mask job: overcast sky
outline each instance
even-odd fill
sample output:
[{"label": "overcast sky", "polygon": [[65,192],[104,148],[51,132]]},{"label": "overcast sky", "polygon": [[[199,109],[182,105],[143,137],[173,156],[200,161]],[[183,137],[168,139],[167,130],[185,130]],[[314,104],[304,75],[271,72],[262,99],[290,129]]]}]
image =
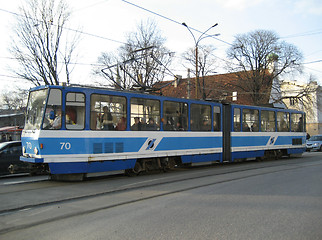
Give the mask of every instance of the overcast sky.
[{"label": "overcast sky", "polygon": [[[167,40],[166,45],[170,51],[176,52],[176,64],[171,68],[174,73],[186,76],[186,69],[180,64],[182,52],[193,46],[194,42],[192,37],[186,28],[179,23],[184,22],[193,28],[203,31],[216,23],[219,25],[210,31],[211,34],[220,34],[218,40],[211,38],[204,39],[200,44],[213,44],[216,48],[215,55],[221,59],[225,59],[225,52],[234,39],[235,35],[249,32],[258,29],[273,30],[285,41],[296,45],[302,52],[304,56],[305,73],[314,75],[322,85],[322,0],[201,0],[197,1],[189,0],[131,0],[127,1],[117,0],[67,0],[72,12],[69,28],[82,30],[81,40],[77,50],[78,57],[72,76],[72,83],[90,83],[93,78],[91,74],[92,65],[102,51],[116,51],[121,44],[117,42],[124,42],[127,33],[135,31],[137,26],[141,21],[149,18],[154,20]],[[0,93],[8,89],[7,85],[11,87],[17,85],[20,81],[12,76],[8,70],[8,66],[14,66],[14,62],[7,50],[10,40],[11,28],[15,17],[14,13],[19,13],[19,5],[25,1],[17,0],[0,0],[0,30],[1,34],[0,41]],[[219,69],[218,73],[224,73],[223,69]],[[195,33],[197,38],[200,33]],[[300,77],[296,76],[293,78],[300,79]],[[29,86],[24,82],[25,87]]]}]

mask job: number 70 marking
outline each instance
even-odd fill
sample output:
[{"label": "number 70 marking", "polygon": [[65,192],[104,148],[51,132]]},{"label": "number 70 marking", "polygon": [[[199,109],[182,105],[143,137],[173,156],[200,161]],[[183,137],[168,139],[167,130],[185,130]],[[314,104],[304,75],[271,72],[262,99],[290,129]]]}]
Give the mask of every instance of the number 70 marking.
[{"label": "number 70 marking", "polygon": [[71,143],[69,142],[60,142],[61,147],[60,145],[61,150],[65,150],[63,149],[67,150],[71,149]]}]

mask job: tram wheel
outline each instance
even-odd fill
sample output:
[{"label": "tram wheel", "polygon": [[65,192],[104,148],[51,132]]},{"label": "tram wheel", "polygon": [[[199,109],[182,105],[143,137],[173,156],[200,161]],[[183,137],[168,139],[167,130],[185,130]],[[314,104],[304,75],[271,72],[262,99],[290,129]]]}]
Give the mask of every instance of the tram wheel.
[{"label": "tram wheel", "polygon": [[133,173],[137,174],[138,175],[143,169],[140,163],[137,161],[135,164],[134,168],[132,169]]},{"label": "tram wheel", "polygon": [[132,170],[134,169],[125,169],[125,175],[129,177],[133,177],[139,175]]}]

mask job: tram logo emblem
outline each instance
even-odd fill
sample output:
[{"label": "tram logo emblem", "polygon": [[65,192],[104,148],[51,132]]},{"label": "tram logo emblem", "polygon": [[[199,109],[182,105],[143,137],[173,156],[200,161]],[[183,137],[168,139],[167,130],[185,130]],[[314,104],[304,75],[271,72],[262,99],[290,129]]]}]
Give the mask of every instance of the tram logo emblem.
[{"label": "tram logo emblem", "polygon": [[273,136],[271,136],[268,141],[267,145],[274,145],[277,139],[277,137]]},{"label": "tram logo emblem", "polygon": [[156,139],[149,139],[147,143],[148,146],[147,146],[146,150],[152,150],[154,147]]}]

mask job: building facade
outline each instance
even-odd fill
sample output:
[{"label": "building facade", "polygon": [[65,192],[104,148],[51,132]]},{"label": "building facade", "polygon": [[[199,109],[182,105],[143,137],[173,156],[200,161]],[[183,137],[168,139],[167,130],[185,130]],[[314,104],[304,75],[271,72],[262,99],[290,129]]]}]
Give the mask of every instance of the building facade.
[{"label": "building facade", "polygon": [[283,101],[288,108],[300,110],[306,112],[306,130],[311,136],[319,134],[322,134],[322,91],[321,86],[318,85],[317,82],[313,81],[309,83],[302,83],[294,80],[292,81],[288,80],[284,80],[281,85],[281,92]]}]

